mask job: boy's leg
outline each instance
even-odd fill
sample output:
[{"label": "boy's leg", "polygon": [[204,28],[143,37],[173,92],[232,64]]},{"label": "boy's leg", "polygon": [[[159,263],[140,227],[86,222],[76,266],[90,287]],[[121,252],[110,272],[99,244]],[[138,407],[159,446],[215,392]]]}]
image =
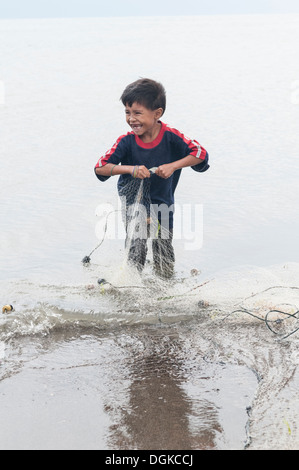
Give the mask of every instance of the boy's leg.
[{"label": "boy's leg", "polygon": [[152,244],[153,255],[154,269],[156,274],[160,276],[166,278],[171,278],[174,272],[174,266],[175,258],[174,249],[172,243],[173,234],[170,230],[167,238],[161,238],[161,231],[159,231],[158,238],[153,239]]},{"label": "boy's leg", "polygon": [[128,262],[133,265],[141,272],[143,269],[145,264],[147,252],[147,240],[145,239],[136,238],[136,239],[128,241],[126,241],[126,244],[131,242],[130,246],[128,250]]},{"label": "boy's leg", "polygon": [[141,213],[138,209],[133,208],[133,212],[127,211],[127,215],[126,222],[127,222],[126,229],[127,234],[126,239],[125,245],[127,249],[128,255],[128,262],[133,265],[137,268],[140,273],[143,269],[145,264],[147,252],[147,221],[145,217],[143,217],[143,212],[140,208]]}]

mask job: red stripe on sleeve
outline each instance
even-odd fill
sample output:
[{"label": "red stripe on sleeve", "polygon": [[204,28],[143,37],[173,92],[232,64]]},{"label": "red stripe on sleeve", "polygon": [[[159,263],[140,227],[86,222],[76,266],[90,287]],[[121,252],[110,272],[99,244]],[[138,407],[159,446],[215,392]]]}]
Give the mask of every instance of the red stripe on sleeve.
[{"label": "red stripe on sleeve", "polygon": [[112,148],[107,151],[98,161],[95,166],[95,168],[98,168],[104,166],[108,163],[111,156],[113,155],[117,148],[120,142],[127,134],[120,136],[115,143]]},{"label": "red stripe on sleeve", "polygon": [[189,155],[191,155],[197,158],[204,160],[206,155],[206,150],[195,140],[187,137],[179,131],[177,129],[167,126],[167,131],[168,129],[171,133],[172,132],[183,140],[186,144],[189,147],[190,151]]}]

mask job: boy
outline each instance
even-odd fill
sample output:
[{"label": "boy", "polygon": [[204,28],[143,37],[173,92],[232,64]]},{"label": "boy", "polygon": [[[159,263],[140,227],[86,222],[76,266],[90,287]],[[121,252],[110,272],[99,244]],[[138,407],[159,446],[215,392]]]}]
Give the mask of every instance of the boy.
[{"label": "boy", "polygon": [[[166,216],[157,215],[158,223],[158,231],[152,243],[154,267],[156,272],[164,277],[172,277],[174,264],[174,253],[172,244],[173,222],[174,194],[183,167],[191,166],[193,170],[200,172],[206,171],[209,167],[208,161],[209,157],[207,152],[197,141],[189,139],[175,129],[171,128],[160,120],[166,108],[166,96],[164,88],[160,83],[150,79],[142,78],[132,83],[126,87],[121,97],[121,101],[125,107],[126,120],[132,131],[119,137],[113,147],[100,158],[95,167],[95,175],[102,181],[106,181],[110,176],[119,175],[118,188],[119,195],[127,195],[129,191],[125,190],[132,181],[146,182],[149,191],[150,199],[149,203],[155,207],[163,207],[168,209]],[[145,237],[135,239],[129,249],[129,259],[141,272],[145,262],[147,250],[147,241]],[[162,234],[162,227],[168,228]],[[147,205],[143,200],[141,204]]]}]

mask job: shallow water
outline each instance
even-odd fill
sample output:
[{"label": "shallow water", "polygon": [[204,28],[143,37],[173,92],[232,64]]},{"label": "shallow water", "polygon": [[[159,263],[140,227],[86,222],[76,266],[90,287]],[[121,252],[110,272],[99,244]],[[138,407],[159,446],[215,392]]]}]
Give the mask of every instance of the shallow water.
[{"label": "shallow water", "polygon": [[[299,76],[298,53],[298,15],[173,18],[120,19],[20,20],[0,21],[0,78],[5,84],[5,104],[0,104],[1,164],[0,298],[3,305],[13,304],[14,312],[0,316],[0,339],[1,449],[298,449],[298,352],[299,264],[297,244],[298,220],[298,106],[294,86]],[[176,194],[176,277],[170,282],[153,277],[150,259],[141,278],[123,264],[123,241],[108,234],[100,248],[94,252],[89,267],[80,262],[99,242],[97,207],[103,203],[117,207],[115,199],[115,179],[101,185],[92,174],[95,162],[126,129],[118,98],[125,85],[139,76],[150,76],[162,81],[167,89],[168,105],[164,121],[199,140],[211,155],[211,170],[201,175],[185,170]],[[194,246],[195,235],[202,231],[203,246]],[[158,39],[148,43],[146,34],[154,31]],[[202,226],[197,226],[196,214],[203,214]],[[98,278],[105,278],[110,284],[99,286]],[[146,61],[137,60],[142,49]]]},{"label": "shallow water", "polygon": [[245,429],[247,418],[246,411],[255,390],[256,378],[247,368],[223,363],[208,363],[199,351],[195,359],[183,357],[185,340],[180,339],[185,328],[154,327],[126,327],[117,332],[113,329],[107,334],[90,328],[76,333],[57,332],[51,335],[51,343],[55,340],[55,346],[43,338],[24,338],[9,345],[22,355],[22,364],[14,365],[18,369],[4,379],[1,386],[2,398],[1,419],[4,424],[1,434],[1,448],[116,449],[202,449],[243,448],[246,437]]},{"label": "shallow water", "polygon": [[[299,294],[289,286],[289,280],[298,276],[298,264],[275,268],[277,288],[264,270],[240,271],[236,279],[235,271],[201,283],[200,276],[168,283],[146,279],[136,287],[118,289],[109,287],[105,290],[97,284],[75,285],[42,285],[23,281],[6,283],[6,292],[14,291],[15,311],[0,318],[1,370],[1,448],[52,449],[195,449],[296,448],[298,440],[296,420],[298,411],[297,394],[298,338],[295,333],[285,340],[281,339],[298,327],[298,321],[287,317],[284,327],[275,324],[276,332],[270,331],[265,322],[240,311],[241,307],[261,318],[275,305],[291,313]],[[250,273],[261,290],[252,294],[253,284]]]}]

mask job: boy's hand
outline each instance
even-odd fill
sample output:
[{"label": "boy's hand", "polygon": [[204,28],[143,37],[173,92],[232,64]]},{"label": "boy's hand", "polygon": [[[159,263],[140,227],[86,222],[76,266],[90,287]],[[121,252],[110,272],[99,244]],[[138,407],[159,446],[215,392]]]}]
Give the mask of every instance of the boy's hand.
[{"label": "boy's hand", "polygon": [[152,175],[151,174],[147,168],[143,165],[141,165],[138,167],[138,171],[136,177],[136,178],[143,179],[148,178]]},{"label": "boy's hand", "polygon": [[164,164],[158,167],[155,173],[157,175],[165,179],[169,178],[174,172],[175,170],[174,164],[172,163],[168,163],[170,164]]}]

